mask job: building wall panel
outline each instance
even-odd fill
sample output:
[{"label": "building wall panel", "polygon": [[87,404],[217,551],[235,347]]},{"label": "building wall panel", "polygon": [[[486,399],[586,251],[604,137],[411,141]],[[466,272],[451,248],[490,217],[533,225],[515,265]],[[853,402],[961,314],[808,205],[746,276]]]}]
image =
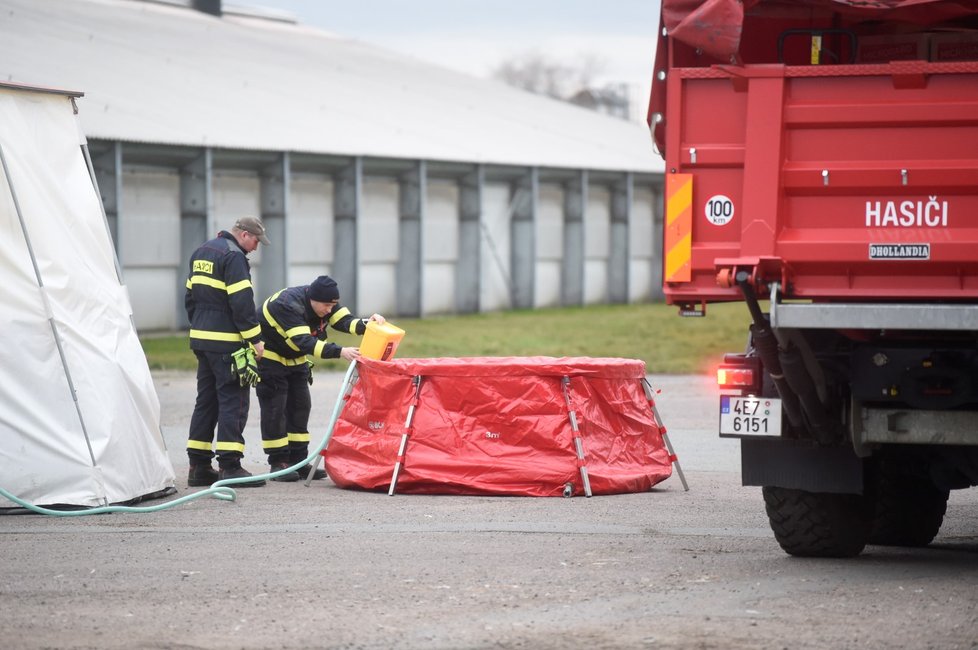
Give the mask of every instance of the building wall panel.
[{"label": "building wall panel", "polygon": [[[213,177],[211,231],[207,235],[212,237],[222,230],[229,230],[239,218],[249,216],[256,217],[260,216],[260,181],[257,174],[242,172],[222,172],[216,171]],[[254,273],[261,263],[261,245],[258,250],[248,255]]]},{"label": "building wall panel", "polygon": [[633,198],[629,226],[629,254],[630,258],[628,302],[639,302],[651,300],[653,292],[653,278],[654,252],[653,243],[656,235],[654,217],[654,196],[650,189],[636,187],[633,191]]},{"label": "building wall panel", "polygon": [[562,270],[560,261],[547,260],[549,261],[538,261],[536,265],[535,286],[535,307],[558,307],[561,303],[561,288]]},{"label": "building wall panel", "polygon": [[454,262],[458,260],[459,218],[458,211],[459,193],[457,182],[429,180],[425,212],[424,237],[423,241],[425,261]]},{"label": "building wall panel", "polygon": [[293,286],[307,284],[320,275],[329,273],[333,257],[333,199],[333,184],[329,176],[314,174],[293,174],[291,178],[289,201],[289,213],[286,220],[288,255],[288,285]]},{"label": "building wall panel", "polygon": [[[123,168],[117,246],[133,304],[135,321],[139,330],[156,331],[179,327],[182,307],[181,278],[186,274],[186,260],[180,259],[181,205],[179,172],[161,166],[157,169],[143,163]],[[362,180],[356,230],[358,258],[356,300],[367,314],[377,312],[397,317],[399,273],[401,201],[398,176],[379,172]],[[290,177],[285,230],[272,245],[285,247],[289,287],[309,283],[318,275],[331,273],[336,252],[335,183],[328,170],[293,172]],[[457,180],[427,178],[421,229],[421,309],[423,314],[455,313],[458,303],[457,289],[459,256],[459,186]],[[512,309],[512,183],[499,177],[481,186],[481,224],[478,230],[479,306],[482,311]],[[560,306],[565,272],[565,199],[563,186],[553,182],[539,183],[534,225],[533,307]],[[660,298],[661,261],[657,246],[661,201],[657,188],[644,185],[633,188],[628,227],[628,302],[641,302]],[[597,181],[588,185],[584,224],[584,303],[597,304],[608,302],[612,250],[611,189]],[[261,181],[257,172],[217,167],[212,171],[207,236],[231,227],[239,217],[261,214]],[[262,251],[249,255],[259,303],[278,288],[262,285]]]},{"label": "building wall panel", "polygon": [[423,245],[424,257],[422,285],[422,314],[454,313],[457,274],[459,231],[459,189],[455,181],[428,180],[423,229]]},{"label": "building wall panel", "polygon": [[645,259],[633,259],[630,260],[629,269],[629,303],[644,302],[652,299],[654,287],[654,281],[655,263],[651,258]]},{"label": "building wall panel", "polygon": [[179,177],[176,172],[160,171],[129,171],[123,173],[123,189],[124,223],[119,230],[120,258],[126,267],[178,266],[184,261],[179,259],[180,210],[179,195]]},{"label": "building wall panel", "polygon": [[396,275],[399,246],[399,187],[395,178],[367,178],[363,183],[357,238],[358,254],[358,290],[357,303],[365,313],[394,313],[396,309]]},{"label": "building wall panel", "polygon": [[601,260],[587,260],[585,264],[585,304],[599,304],[606,303],[608,299],[608,266],[607,261]]},{"label": "building wall panel", "polygon": [[455,312],[456,263],[452,262],[428,262],[425,266],[425,287],[423,299],[423,311],[424,315],[435,314],[450,314]]},{"label": "building wall panel", "polygon": [[[358,317],[379,313],[392,318],[396,311],[396,263],[372,263],[361,265],[360,269],[358,305],[360,313],[353,314]],[[340,285],[340,300],[343,301],[343,294],[344,288]]]},{"label": "building wall panel", "polygon": [[175,171],[161,170],[123,170],[122,199],[123,213],[118,233],[118,249],[124,280],[129,290],[136,328],[148,331],[174,329],[177,325],[175,306],[180,304],[177,294],[177,274],[186,275],[188,260],[180,260],[180,222],[179,177]]},{"label": "building wall panel", "polygon": [[179,284],[185,281],[187,274],[185,270],[172,267],[154,266],[156,267],[134,267],[125,270],[124,277],[133,311],[133,319],[137,330],[141,332],[158,331],[171,331],[177,328],[177,313],[174,306],[183,304],[183,294],[178,288]]},{"label": "building wall panel", "polygon": [[362,202],[359,218],[358,239],[358,253],[361,266],[380,262],[387,263],[396,262],[398,258],[399,214],[399,189],[396,179],[380,178],[370,178],[363,181]]},{"label": "building wall panel", "polygon": [[559,306],[561,301],[561,261],[563,256],[564,220],[563,203],[564,199],[563,190],[558,186],[551,184],[541,184],[539,188],[537,211],[536,261],[534,299],[534,307],[552,307]]},{"label": "building wall panel", "polygon": [[510,186],[505,183],[486,183],[483,192],[483,223],[481,249],[482,284],[480,305],[482,311],[493,311],[511,308],[509,277],[511,271],[510,252]]},{"label": "building wall panel", "polygon": [[589,189],[585,220],[585,269],[584,292],[586,304],[605,303],[608,299],[608,266],[610,251],[610,193],[607,188],[593,185]]}]

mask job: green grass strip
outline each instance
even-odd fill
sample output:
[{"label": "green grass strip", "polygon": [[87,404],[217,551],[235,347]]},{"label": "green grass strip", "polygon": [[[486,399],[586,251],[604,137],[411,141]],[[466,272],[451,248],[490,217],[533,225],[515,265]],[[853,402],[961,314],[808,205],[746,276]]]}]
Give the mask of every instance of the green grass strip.
[{"label": "green grass strip", "polygon": [[[457,316],[442,316],[419,319],[393,318],[392,322],[407,332],[396,353],[398,358],[467,357],[495,356],[616,357],[642,359],[651,374],[706,374],[711,372],[725,352],[742,352],[746,344],[749,313],[742,303],[710,305],[706,318],[681,318],[675,306],[656,303],[635,305],[609,305],[568,308],[521,310]],[[146,336],[141,339],[151,369],[194,370],[197,364],[184,334],[164,336]],[[329,340],[343,346],[358,346],[359,338],[330,330]],[[345,361],[318,362],[317,368],[338,371],[348,367]]]}]

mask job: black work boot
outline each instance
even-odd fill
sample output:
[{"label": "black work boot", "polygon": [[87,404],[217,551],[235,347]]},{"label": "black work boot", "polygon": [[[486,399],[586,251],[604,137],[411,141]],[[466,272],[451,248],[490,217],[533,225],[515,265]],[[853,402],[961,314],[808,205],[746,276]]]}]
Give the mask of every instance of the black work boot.
[{"label": "black work boot", "polygon": [[218,472],[211,467],[210,462],[205,463],[191,464],[189,469],[188,480],[188,486],[193,487],[209,486],[218,480]]},{"label": "black work boot", "polygon": [[[234,466],[222,466],[219,473],[219,480],[246,478],[252,477],[252,474],[238,465]],[[260,487],[265,486],[266,481],[262,479],[258,479],[251,481],[247,481],[231,484],[230,487]]]},{"label": "black work boot", "polygon": [[[312,477],[312,480],[321,480],[327,478],[327,473],[324,469],[317,467]],[[307,463],[298,468],[297,472],[300,476],[300,478],[305,479],[308,475],[311,463]]]},{"label": "black work boot", "polygon": [[[272,481],[285,482],[294,482],[300,480],[300,475],[294,470],[281,475],[271,478]],[[291,467],[291,464],[286,462],[276,462],[274,463],[270,463],[270,472],[277,472]]]}]

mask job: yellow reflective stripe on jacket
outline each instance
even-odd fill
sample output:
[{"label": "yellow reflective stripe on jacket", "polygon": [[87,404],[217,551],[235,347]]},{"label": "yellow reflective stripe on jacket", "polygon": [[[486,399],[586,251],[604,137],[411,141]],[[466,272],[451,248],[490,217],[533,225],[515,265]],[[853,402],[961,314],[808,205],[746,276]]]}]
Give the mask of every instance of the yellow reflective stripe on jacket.
[{"label": "yellow reflective stripe on jacket", "polygon": [[[351,313],[348,308],[343,307],[330,317],[329,322],[330,325],[335,327],[338,322],[344,318],[351,315]],[[348,331],[350,334],[357,335],[356,328],[358,320],[354,319],[349,324]]]},{"label": "yellow reflective stripe on jacket", "polygon": [[249,278],[226,286],[226,290],[228,294],[232,294],[245,289],[252,288],[252,284]]},{"label": "yellow reflective stripe on jacket", "polygon": [[188,281],[188,289],[193,285],[202,285],[209,286],[218,290],[227,291],[227,285],[222,281],[210,277],[199,275],[192,275]]},{"label": "yellow reflective stripe on jacket", "polygon": [[205,340],[232,342],[239,342],[243,340],[241,334],[237,333],[218,332],[192,329],[189,332],[190,338]]},{"label": "yellow reflective stripe on jacket", "polygon": [[252,288],[251,280],[247,279],[228,285],[223,281],[213,278],[200,275],[192,275],[187,282],[187,288],[190,289],[195,285],[203,285],[227,292],[229,295],[246,289]]},{"label": "yellow reflective stripe on jacket", "polygon": [[304,334],[311,335],[311,329],[308,325],[304,325],[291,328],[288,330],[286,330],[286,336],[292,337],[299,334]]},{"label": "yellow reflective stripe on jacket", "polygon": [[265,359],[279,363],[286,366],[294,366],[303,365],[306,363],[306,359],[305,355],[296,359],[292,359],[286,358],[272,351],[266,349],[263,355],[263,359]]},{"label": "yellow reflective stripe on jacket", "polygon": [[243,453],[245,449],[245,445],[243,443],[227,442],[218,441],[216,445],[217,452],[224,451],[235,451]]},{"label": "yellow reflective stripe on jacket", "polygon": [[322,340],[318,340],[314,348],[313,355],[316,358],[322,358],[322,353],[328,341]]},{"label": "yellow reflective stripe on jacket", "polygon": [[257,325],[252,328],[241,332],[241,337],[244,339],[249,339],[260,335],[260,325]]},{"label": "yellow reflective stripe on jacket", "polygon": [[262,307],[263,313],[267,321],[283,339],[288,346],[297,352],[301,351],[291,340],[289,336],[285,331],[278,323],[271,314],[268,308],[269,303],[277,298],[282,293],[283,289],[274,294],[264,302]]},{"label": "yellow reflective stripe on jacket", "polygon": [[212,451],[212,443],[194,440],[188,440],[187,447],[189,449],[194,449],[208,451]]},{"label": "yellow reflective stripe on jacket", "polygon": [[349,308],[343,307],[338,310],[330,317],[329,322],[330,326],[334,326],[338,321],[350,314]]},{"label": "yellow reflective stripe on jacket", "polygon": [[269,440],[263,440],[262,445],[264,450],[273,449],[277,449],[287,447],[289,441],[288,437],[277,438],[279,439]]},{"label": "yellow reflective stripe on jacket", "polygon": [[288,441],[293,442],[310,442],[310,434],[307,432],[299,433],[295,433],[291,432],[287,433]]}]

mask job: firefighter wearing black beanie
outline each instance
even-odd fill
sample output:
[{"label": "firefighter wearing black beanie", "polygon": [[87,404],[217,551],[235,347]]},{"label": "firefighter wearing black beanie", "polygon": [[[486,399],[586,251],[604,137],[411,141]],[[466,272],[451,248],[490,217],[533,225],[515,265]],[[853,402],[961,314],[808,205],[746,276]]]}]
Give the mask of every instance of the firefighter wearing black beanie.
[{"label": "firefighter wearing black beanie", "polygon": [[309,298],[316,301],[326,303],[339,300],[339,290],[336,281],[326,275],[317,277],[309,286]]},{"label": "firefighter wearing black beanie", "polygon": [[[264,355],[259,363],[260,383],[255,387],[261,408],[261,427],[263,446],[273,472],[292,466],[307,458],[309,438],[308,423],[311,407],[312,359],[342,358],[351,361],[359,357],[359,348],[339,346],[326,340],[328,327],[357,336],[364,335],[367,321],[386,322],[383,316],[374,313],[369,319],[355,318],[348,309],[339,303],[340,293],[336,280],[323,274],[308,285],[285,288],[268,298],[257,311],[265,346]],[[292,471],[272,479],[278,481],[296,481],[300,479],[298,472]],[[313,478],[326,478],[325,470],[318,470]]]}]

